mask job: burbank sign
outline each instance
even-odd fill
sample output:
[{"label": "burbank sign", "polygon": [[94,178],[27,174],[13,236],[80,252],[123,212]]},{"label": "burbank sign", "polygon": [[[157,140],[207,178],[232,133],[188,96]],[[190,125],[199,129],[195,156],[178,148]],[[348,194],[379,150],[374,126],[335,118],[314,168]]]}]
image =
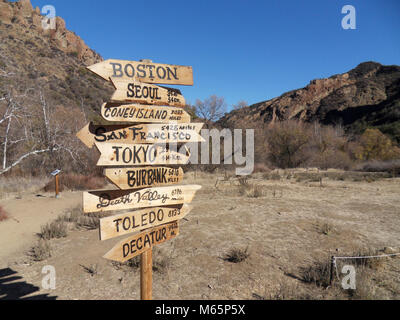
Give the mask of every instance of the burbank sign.
[{"label": "burbank sign", "polygon": [[[152,300],[152,248],[177,237],[180,230],[179,222],[192,210],[191,203],[197,191],[202,187],[198,185],[177,185],[183,181],[184,170],[178,165],[195,164],[233,164],[242,165],[235,170],[238,175],[247,175],[252,173],[254,165],[254,130],[246,130],[246,156],[243,157],[242,130],[202,130],[203,123],[191,123],[191,118],[183,108],[186,104],[180,90],[159,86],[154,84],[166,84],[193,85],[193,76],[192,67],[158,64],[148,60],[138,62],[118,60],[109,60],[87,67],[94,73],[113,84],[115,91],[111,98],[101,108],[101,116],[111,124],[99,125],[89,123],[77,133],[77,137],[89,148],[95,147],[101,154],[96,165],[104,168],[104,175],[118,189],[88,191],[83,193],[83,213],[113,212],[112,216],[100,218],[100,241],[111,239],[124,235],[133,234],[120,241],[102,257],[106,259],[123,263],[140,254],[141,300]],[[221,139],[224,140],[224,154],[221,158]]]}]

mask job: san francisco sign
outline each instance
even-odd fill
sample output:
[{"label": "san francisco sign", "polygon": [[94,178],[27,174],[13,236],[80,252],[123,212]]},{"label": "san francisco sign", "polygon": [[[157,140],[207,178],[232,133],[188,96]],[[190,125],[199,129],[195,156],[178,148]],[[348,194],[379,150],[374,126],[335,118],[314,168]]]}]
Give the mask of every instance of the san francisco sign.
[{"label": "san francisco sign", "polygon": [[140,268],[141,272],[141,300],[152,300],[152,247],[174,238],[179,234],[179,220],[183,219],[191,210],[190,204],[201,185],[177,185],[183,181],[183,169],[177,166],[187,164],[191,155],[185,144],[205,141],[199,134],[203,124],[191,123],[190,115],[182,108],[187,104],[180,90],[162,86],[161,84],[193,85],[193,74],[192,67],[154,63],[150,60],[130,61],[110,59],[87,67],[94,73],[113,84],[115,91],[109,101],[102,105],[101,112],[103,119],[116,124],[97,124],[89,123],[77,133],[77,137],[89,148],[96,147],[100,154],[97,166],[105,167],[104,176],[119,189],[89,191],[83,193],[83,211],[87,213],[125,211],[100,219],[100,241],[136,233],[118,243],[103,257],[114,261],[125,262],[141,254]]},{"label": "san francisco sign", "polygon": [[82,130],[77,133],[77,136],[87,147],[92,148],[95,143],[131,143],[144,144],[167,143],[175,143],[202,142],[204,139],[198,134],[203,126],[203,123],[167,124],[144,124],[133,126],[99,125],[93,125],[92,123],[88,123]]}]

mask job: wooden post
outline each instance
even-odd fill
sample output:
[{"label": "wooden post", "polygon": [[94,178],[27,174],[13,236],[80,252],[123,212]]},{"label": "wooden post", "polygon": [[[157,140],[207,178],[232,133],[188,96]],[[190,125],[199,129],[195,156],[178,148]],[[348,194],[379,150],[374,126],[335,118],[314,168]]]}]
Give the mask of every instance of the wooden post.
[{"label": "wooden post", "polygon": [[150,249],[145,252],[141,254],[141,300],[152,300],[152,249]]},{"label": "wooden post", "polygon": [[55,177],[55,198],[58,198],[59,196],[59,177],[58,173]]}]

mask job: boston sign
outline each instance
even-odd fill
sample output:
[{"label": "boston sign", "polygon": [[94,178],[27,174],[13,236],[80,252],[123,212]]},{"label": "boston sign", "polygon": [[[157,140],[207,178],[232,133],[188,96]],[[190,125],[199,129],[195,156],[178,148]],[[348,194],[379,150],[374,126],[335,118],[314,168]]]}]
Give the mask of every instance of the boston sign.
[{"label": "boston sign", "polygon": [[87,68],[107,81],[111,80],[131,80],[136,79],[141,82],[161,84],[193,85],[193,74],[192,67],[188,66],[171,65],[148,62],[141,62],[110,59],[90,66]]}]

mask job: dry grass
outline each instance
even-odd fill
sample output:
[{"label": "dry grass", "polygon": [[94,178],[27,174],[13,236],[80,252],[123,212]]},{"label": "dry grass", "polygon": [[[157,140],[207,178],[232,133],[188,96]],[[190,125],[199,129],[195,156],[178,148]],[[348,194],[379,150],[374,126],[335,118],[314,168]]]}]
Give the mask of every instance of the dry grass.
[{"label": "dry grass", "polygon": [[270,173],[265,173],[263,176],[264,179],[268,180],[277,181],[281,180],[281,175],[277,172],[272,172]]},{"label": "dry grass", "polygon": [[301,279],[306,283],[314,284],[316,286],[325,288],[330,285],[330,262],[327,258],[326,261],[317,262],[307,267],[301,268]]},{"label": "dry grass", "polygon": [[310,295],[306,294],[300,292],[300,289],[298,283],[294,284],[288,281],[284,281],[279,284],[279,288],[278,289],[274,294],[270,295],[270,300],[311,300],[312,298]]},{"label": "dry grass", "polygon": [[44,177],[19,177],[21,176],[15,177],[6,177],[2,176],[0,180],[0,199],[5,198],[11,194],[26,192],[37,192],[41,190],[50,178]]},{"label": "dry grass", "polygon": [[66,223],[71,224],[76,228],[80,229],[93,230],[99,228],[100,224],[100,218],[107,216],[110,213],[94,213],[84,214],[81,206],[77,206],[70,211],[58,217],[57,221]]},{"label": "dry grass", "polygon": [[[354,259],[345,259],[337,260],[337,269],[338,275],[333,269],[333,282],[331,287],[330,280],[331,271],[330,260],[328,258],[324,261],[319,261],[307,267],[301,269],[300,273],[302,281],[328,290],[326,293],[329,298],[364,300],[379,299],[379,294],[376,293],[379,287],[380,279],[384,274],[386,265],[390,258],[376,258]],[[349,265],[354,267],[356,271],[356,289],[343,290],[341,282],[344,275],[339,272],[344,265]],[[378,256],[383,254],[373,249],[359,249],[347,255],[345,253],[343,256],[355,257]],[[288,296],[286,293],[285,298],[294,298],[297,296],[290,297],[290,291]]]},{"label": "dry grass", "polygon": [[245,250],[238,248],[233,248],[225,255],[223,259],[226,261],[234,263],[239,263],[245,261],[250,255],[248,252],[248,248],[245,249]]},{"label": "dry grass", "polygon": [[92,276],[93,278],[93,276],[98,274],[98,266],[97,264],[93,264],[87,267],[83,265],[80,266],[84,269],[85,273],[86,272]]},{"label": "dry grass", "polygon": [[124,268],[128,268],[130,270],[138,270],[136,269],[140,268],[140,256],[136,256],[131,259],[123,263],[115,261],[112,261],[111,263],[114,268],[118,270],[120,270]]},{"label": "dry grass", "polygon": [[[387,263],[387,261],[391,258],[387,257],[380,257],[379,258],[375,258],[353,259],[347,259],[345,260],[346,264],[353,265],[359,267],[369,268],[375,271],[383,271]],[[369,248],[365,249],[360,249],[348,255],[348,256],[353,257],[359,257],[378,256],[382,256],[383,254],[377,250]]]},{"label": "dry grass", "polygon": [[333,233],[335,229],[333,225],[329,223],[321,223],[323,224],[318,223],[317,227],[320,233],[327,236]]},{"label": "dry grass", "polygon": [[55,238],[59,239],[67,236],[67,225],[64,221],[58,220],[56,220],[41,227],[41,233],[39,234],[40,238],[41,238],[45,240],[50,240]]},{"label": "dry grass", "polygon": [[258,185],[249,185],[240,188],[240,194],[249,198],[258,198],[263,196],[264,194],[262,186]]},{"label": "dry grass", "polygon": [[[105,186],[107,181],[102,177],[80,175],[82,174],[67,173],[69,174],[60,174],[59,179],[59,189],[61,192],[67,189],[72,191],[77,190],[94,190],[99,189]],[[49,181],[46,185],[43,190],[46,192],[54,192],[55,188],[55,185],[54,181]]]},{"label": "dry grass", "polygon": [[51,257],[51,247],[49,241],[43,239],[39,239],[38,243],[31,249],[30,255],[33,259],[35,261],[42,261],[47,259]]},{"label": "dry grass", "polygon": [[4,210],[4,208],[0,206],[0,222],[3,221],[7,220],[9,217],[8,213]]},{"label": "dry grass", "polygon": [[249,183],[249,179],[246,175],[245,177],[240,177],[238,178],[239,186],[239,194],[250,198],[258,198],[263,196],[263,190],[262,186]]}]

